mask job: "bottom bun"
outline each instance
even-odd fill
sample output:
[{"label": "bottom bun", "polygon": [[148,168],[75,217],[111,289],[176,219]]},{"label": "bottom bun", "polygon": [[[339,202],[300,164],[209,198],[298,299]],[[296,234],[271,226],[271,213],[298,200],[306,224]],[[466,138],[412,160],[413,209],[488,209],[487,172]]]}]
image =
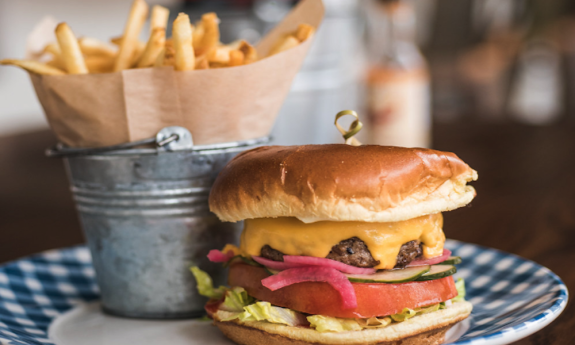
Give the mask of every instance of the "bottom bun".
[{"label": "bottom bun", "polygon": [[468,317],[472,309],[471,302],[458,302],[445,309],[416,316],[403,322],[393,323],[383,328],[367,329],[359,331],[337,332],[319,332],[309,328],[295,327],[261,321],[253,321],[243,322],[236,320],[223,322],[219,321],[217,312],[214,316],[214,323],[223,333],[227,337],[239,345],[262,345],[266,344],[283,345],[307,345],[311,344],[336,345],[370,344],[385,345],[434,345],[443,343],[447,331],[458,322]]}]

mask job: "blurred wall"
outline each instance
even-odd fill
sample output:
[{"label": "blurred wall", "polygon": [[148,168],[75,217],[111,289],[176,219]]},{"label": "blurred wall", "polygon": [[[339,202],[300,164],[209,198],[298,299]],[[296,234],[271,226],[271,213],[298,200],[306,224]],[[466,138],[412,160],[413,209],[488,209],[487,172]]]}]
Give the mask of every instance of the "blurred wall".
[{"label": "blurred wall", "polygon": [[[130,8],[131,0],[100,0],[96,1],[82,0],[52,0],[48,1],[34,0],[0,0],[0,59],[7,58],[24,58],[27,35],[44,16],[49,15],[60,21],[66,21],[72,28],[77,36],[90,36],[104,40],[121,35]],[[20,132],[48,127],[41,108],[37,100],[27,74],[21,70],[13,67],[0,66],[0,136]],[[151,5],[158,4],[169,5],[176,0],[158,0],[156,1],[146,1]]]}]

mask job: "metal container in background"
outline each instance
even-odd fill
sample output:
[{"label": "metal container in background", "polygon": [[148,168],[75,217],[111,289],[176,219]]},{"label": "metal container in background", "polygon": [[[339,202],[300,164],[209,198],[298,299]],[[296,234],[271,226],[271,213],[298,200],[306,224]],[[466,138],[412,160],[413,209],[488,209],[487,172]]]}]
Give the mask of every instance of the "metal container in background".
[{"label": "metal container in background", "polygon": [[210,274],[216,286],[225,284],[226,276],[222,265],[209,262],[206,256],[211,249],[220,249],[227,243],[238,243],[241,223],[222,223],[209,211],[208,196],[214,180],[225,164],[241,151],[259,146],[268,141],[264,139],[193,147],[170,152],[164,149],[133,149],[67,157],[65,163],[80,220],[91,252],[101,294],[101,300],[104,311],[114,315],[141,318],[181,318],[204,316],[205,298],[198,295],[194,278],[189,267],[196,265]]}]

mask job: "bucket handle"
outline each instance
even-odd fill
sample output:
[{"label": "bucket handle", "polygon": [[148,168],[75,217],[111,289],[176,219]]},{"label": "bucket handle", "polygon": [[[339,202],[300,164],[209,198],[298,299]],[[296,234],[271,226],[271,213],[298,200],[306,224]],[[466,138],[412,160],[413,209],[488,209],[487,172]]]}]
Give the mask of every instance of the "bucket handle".
[{"label": "bucket handle", "polygon": [[162,128],[155,137],[132,142],[109,146],[90,148],[75,148],[67,147],[62,144],[58,144],[53,147],[46,150],[45,153],[47,157],[67,157],[97,154],[129,149],[141,146],[155,144],[156,148],[168,151],[173,151],[188,150],[193,148],[193,142],[191,134],[186,128],[175,126]]}]

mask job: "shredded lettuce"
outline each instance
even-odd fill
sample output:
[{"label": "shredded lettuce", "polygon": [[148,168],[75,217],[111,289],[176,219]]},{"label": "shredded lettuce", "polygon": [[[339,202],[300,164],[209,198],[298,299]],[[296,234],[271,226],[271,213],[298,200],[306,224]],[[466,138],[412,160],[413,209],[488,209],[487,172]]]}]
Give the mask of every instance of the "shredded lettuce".
[{"label": "shredded lettuce", "polygon": [[384,327],[390,324],[392,321],[390,317],[373,317],[369,318],[361,319],[355,319],[362,328],[379,328]]},{"label": "shredded lettuce", "polygon": [[439,309],[446,309],[448,307],[446,303],[447,302],[440,302],[439,305]]},{"label": "shredded lettuce", "polygon": [[252,304],[255,300],[253,297],[249,296],[243,288],[239,287],[235,287],[226,291],[225,292],[225,301],[221,304],[220,309],[231,312],[243,312],[245,306]]},{"label": "shredded lettuce", "polygon": [[436,311],[440,309],[440,304],[436,304],[431,306],[425,307],[416,308],[415,310],[417,314],[418,315]]},{"label": "shredded lettuce", "polygon": [[193,274],[196,280],[197,284],[198,293],[203,296],[213,299],[221,299],[228,288],[221,286],[216,289],[213,285],[213,282],[210,276],[205,272],[200,269],[196,266],[194,266],[190,269]]},{"label": "shredded lettuce", "polygon": [[320,332],[332,332],[355,331],[363,329],[355,319],[348,319],[331,317],[320,315],[314,315],[306,317],[311,326]]},{"label": "shredded lettuce", "polygon": [[305,319],[303,315],[290,309],[273,306],[268,302],[262,302],[260,301],[243,307],[243,312],[240,312],[232,314],[227,314],[227,317],[221,321],[228,321],[238,319],[241,321],[266,321],[272,323],[283,324],[290,326],[295,326],[305,324]]},{"label": "shredded lettuce", "polygon": [[323,332],[333,332],[354,331],[372,328],[380,328],[389,325],[392,321],[390,317],[376,317],[360,319],[351,319],[331,317],[320,315],[314,315],[306,317],[311,327],[315,328],[316,331]]},{"label": "shredded lettuce", "polygon": [[463,279],[461,278],[459,278],[455,283],[456,288],[458,293],[458,295],[452,299],[450,300],[453,302],[457,302],[464,301],[465,299],[466,292],[465,287],[465,283]]},{"label": "shredded lettuce", "polygon": [[248,306],[244,308],[245,312],[243,313],[245,314],[249,313],[254,319],[259,321],[264,320],[268,321],[268,322],[284,324],[291,326],[301,325],[303,320],[303,315],[294,311],[290,309],[272,306],[269,302],[255,302],[257,303]]},{"label": "shredded lettuce", "polygon": [[436,311],[440,309],[445,309],[441,307],[441,303],[439,303],[434,305],[425,307],[415,308],[417,309],[404,308],[401,313],[395,314],[390,316],[393,320],[397,322],[401,322],[411,318],[417,315],[419,315],[427,313]]},{"label": "shredded lettuce", "polygon": [[404,308],[401,313],[390,315],[390,316],[393,320],[397,322],[401,322],[413,317],[417,315],[417,313],[415,310],[408,308]]}]

